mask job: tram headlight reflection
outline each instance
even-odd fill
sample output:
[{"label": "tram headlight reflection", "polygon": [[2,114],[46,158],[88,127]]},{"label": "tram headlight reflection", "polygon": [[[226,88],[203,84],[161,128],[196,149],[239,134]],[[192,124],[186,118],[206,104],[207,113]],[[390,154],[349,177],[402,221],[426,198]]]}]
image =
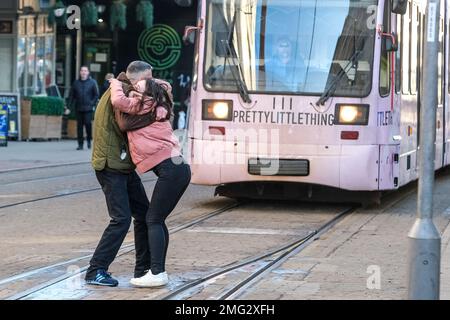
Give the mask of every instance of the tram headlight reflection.
[{"label": "tram headlight reflection", "polygon": [[340,118],[340,122],[344,122],[349,123],[354,122],[358,115],[358,111],[357,107],[353,106],[342,106],[340,112],[339,116]]},{"label": "tram headlight reflection", "polygon": [[342,125],[368,125],[369,105],[355,105],[341,104],[337,104],[335,111],[335,124]]},{"label": "tram headlight reflection", "polygon": [[213,120],[230,121],[232,118],[233,105],[231,100],[203,100],[202,107],[203,107],[202,114],[202,120]]},{"label": "tram headlight reflection", "polygon": [[213,104],[213,113],[216,118],[222,119],[227,118],[229,111],[229,107],[227,103],[225,102],[218,102]]}]

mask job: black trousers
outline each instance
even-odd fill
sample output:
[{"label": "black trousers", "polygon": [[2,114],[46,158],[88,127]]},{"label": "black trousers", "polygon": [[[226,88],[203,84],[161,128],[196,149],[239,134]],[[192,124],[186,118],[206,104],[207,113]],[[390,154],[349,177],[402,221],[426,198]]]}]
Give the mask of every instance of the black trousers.
[{"label": "black trousers", "polygon": [[173,210],[182,196],[190,182],[191,177],[191,173],[189,165],[183,162],[183,157],[174,157],[163,161],[152,169],[158,177],[158,179],[155,185],[150,204],[146,217],[148,232],[148,238],[151,257],[151,273],[157,274],[165,271],[165,262],[169,241],[169,233],[165,221],[168,216]]},{"label": "black trousers", "polygon": [[122,244],[131,224],[131,218],[134,217],[134,229],[136,256],[135,274],[141,274],[146,270],[150,270],[151,262],[150,252],[148,244],[148,233],[146,217],[149,207],[149,202],[145,190],[139,177],[134,171],[129,174],[124,174],[106,169],[101,171],[96,171],[96,175],[99,182],[105,195],[109,215],[111,219],[109,224],[105,230],[95,251],[86,274],[87,279],[95,277],[97,269],[103,269],[107,270],[115,258]]},{"label": "black trousers", "polygon": [[83,129],[85,126],[87,135],[86,139],[89,143],[92,139],[92,116],[93,112],[91,111],[83,112],[77,111],[76,115],[77,117],[77,135],[79,147],[83,145],[84,138],[83,137]]}]

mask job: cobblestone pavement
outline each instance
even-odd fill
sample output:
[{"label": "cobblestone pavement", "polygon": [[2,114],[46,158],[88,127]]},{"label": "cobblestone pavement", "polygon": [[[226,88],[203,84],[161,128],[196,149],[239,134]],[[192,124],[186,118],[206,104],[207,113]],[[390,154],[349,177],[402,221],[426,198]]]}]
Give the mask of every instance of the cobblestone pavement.
[{"label": "cobblestone pavement", "polygon": [[77,144],[76,140],[63,140],[57,142],[53,141],[33,142],[18,142],[12,141],[8,142],[8,147],[0,149],[0,172],[4,171],[24,168],[28,168],[68,163],[86,163],[90,161],[91,155],[91,150],[85,148],[84,150],[80,151],[76,150]]},{"label": "cobblestone pavement", "polygon": [[[0,298],[8,296],[17,291],[46,281],[66,271],[67,266],[52,271],[39,274],[41,279],[23,280],[1,286],[3,279],[78,257],[91,255],[109,219],[103,194],[88,163],[83,165],[67,166],[67,172],[54,172],[55,168],[39,169],[37,174],[34,169],[31,175],[28,171],[14,173],[23,179],[28,176],[28,182],[24,183],[10,173],[2,173],[0,178],[5,182],[0,188],[0,205],[11,205],[24,199],[29,200],[56,194],[61,194],[86,188],[93,188],[91,192],[77,194],[48,199],[2,208],[0,210]],[[210,212],[231,204],[233,200],[222,198],[212,198],[214,188],[191,185],[169,218],[168,225],[179,225]],[[147,193],[151,195],[155,181],[154,174],[147,174],[142,177]],[[126,244],[133,244],[133,235],[131,231],[125,240]],[[85,264],[90,260],[87,258],[79,262]],[[48,178],[55,176],[59,178]]]},{"label": "cobblestone pavement", "polygon": [[[145,289],[133,288],[128,282],[132,273],[132,268],[134,261],[134,256],[132,252],[118,258],[109,270],[120,280],[119,288],[109,289],[101,288],[85,285],[82,280],[82,276],[74,277],[62,282],[57,285],[28,296],[27,299],[149,299],[160,298],[179,285],[224,266],[258,254],[279,246],[301,236],[306,235],[342,210],[343,206],[318,205],[289,203],[273,204],[262,202],[252,202],[226,212],[201,223],[201,224],[172,235],[167,262],[167,270],[172,280],[168,287],[160,289]],[[219,289],[223,288],[228,283],[219,281],[214,285]],[[210,298],[206,295],[198,295],[195,299]]]},{"label": "cobblestone pavement", "polygon": [[[349,216],[299,254],[291,258],[243,295],[240,299],[407,299],[407,235],[415,219],[417,199],[416,192],[412,192],[400,201],[386,208],[360,209]],[[442,235],[441,278],[441,299],[450,299],[450,259],[450,230],[449,226],[450,218],[450,174],[446,173],[437,178],[434,200],[434,221]],[[371,276],[380,274],[379,282]]]},{"label": "cobblestone pavement", "polygon": [[[414,220],[417,200],[414,186],[410,186],[392,195],[379,207],[356,210],[300,253],[290,258],[246,291],[239,299],[406,299],[406,274],[407,234]],[[122,281],[118,288],[98,288],[84,285],[81,277],[75,277],[26,298],[31,299],[158,299],[182,284],[199,277],[229,263],[243,259],[287,242],[294,237],[312,230],[338,212],[338,207],[328,207],[321,204],[308,205],[295,203],[282,203],[254,202],[218,216],[190,229],[172,236],[167,266],[172,282],[164,289],[134,289],[129,283],[134,257],[132,253],[119,257],[110,270]],[[448,264],[450,234],[448,226],[450,215],[450,201],[447,196],[450,186],[447,173],[437,178],[435,200],[435,223],[443,234],[442,245],[442,277],[441,298],[449,299],[448,279],[450,274]],[[224,290],[230,283],[218,280],[211,284],[207,292],[191,292],[196,299],[213,299],[211,292]],[[380,283],[368,281],[370,277],[379,271]]]},{"label": "cobblestone pavement", "polygon": [[[36,288],[71,271],[85,267],[109,219],[103,194],[88,163],[82,163],[79,158],[71,165],[10,172],[0,170],[0,300],[31,288]],[[407,234],[415,220],[417,197],[414,183],[384,197],[381,206],[357,209],[303,249],[266,274],[236,298],[244,299],[405,299],[407,288]],[[125,241],[126,246],[109,270],[121,281],[118,288],[101,288],[84,285],[82,272],[26,296],[26,299],[160,299],[182,285],[231,264],[263,253],[309,234],[348,207],[343,205],[264,201],[250,201],[171,235],[167,264],[167,269],[171,281],[167,287],[156,289],[134,289],[129,283],[134,264],[133,235],[131,230]],[[435,222],[442,235],[441,280],[441,299],[450,299],[450,227],[450,169],[438,174],[435,190]],[[191,185],[167,223],[172,228],[201,217],[206,213],[234,204],[235,200],[212,196],[215,188]],[[247,276],[254,266],[249,266],[217,279],[184,295],[185,299],[213,299],[233,282],[238,282]],[[16,280],[12,277],[80,257],[84,258]],[[15,153],[10,151],[7,156],[0,152],[0,164],[15,163],[18,170],[22,165]],[[151,195],[156,177],[150,173],[142,176],[147,193]],[[67,148],[68,152],[75,152],[67,141],[52,148]],[[34,146],[28,152],[46,153]],[[59,164],[59,158],[55,157],[47,165]]]}]

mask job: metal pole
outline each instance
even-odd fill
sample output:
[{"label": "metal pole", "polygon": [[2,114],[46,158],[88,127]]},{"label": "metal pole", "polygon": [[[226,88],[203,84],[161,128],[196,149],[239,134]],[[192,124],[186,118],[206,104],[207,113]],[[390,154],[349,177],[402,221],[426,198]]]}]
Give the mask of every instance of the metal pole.
[{"label": "metal pole", "polygon": [[423,100],[420,121],[419,179],[418,190],[418,204],[416,220],[408,235],[409,240],[408,257],[409,266],[408,279],[408,299],[428,300],[439,299],[440,279],[440,250],[441,244],[440,235],[433,222],[433,194],[436,126],[437,90],[443,88],[437,88],[438,66],[439,32],[440,0],[430,0],[427,2],[425,46],[423,70],[422,93]]},{"label": "metal pole", "polygon": [[82,32],[81,27],[77,29],[76,36],[76,69],[75,71],[77,80],[79,77],[79,72],[81,67],[82,59]]}]

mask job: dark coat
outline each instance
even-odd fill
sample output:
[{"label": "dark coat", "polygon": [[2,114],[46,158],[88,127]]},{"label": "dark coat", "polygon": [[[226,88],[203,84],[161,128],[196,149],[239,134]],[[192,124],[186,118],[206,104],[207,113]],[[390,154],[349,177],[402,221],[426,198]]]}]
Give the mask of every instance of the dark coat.
[{"label": "dark coat", "polygon": [[[121,132],[117,124],[114,120],[114,112],[111,103],[111,91],[108,89],[101,98],[96,109],[94,119],[94,139],[92,157],[92,165],[95,170],[100,171],[106,168],[112,169],[124,173],[128,173],[134,170],[135,166],[131,159],[126,135]],[[122,153],[125,157],[121,158]]]},{"label": "dark coat", "polygon": [[106,92],[109,87],[110,84],[109,81],[105,81],[100,89],[100,97]]},{"label": "dark coat", "polygon": [[69,99],[70,103],[74,105],[75,111],[80,112],[85,112],[92,111],[96,105],[99,98],[99,92],[97,83],[93,78],[89,78],[85,80],[78,79],[74,82],[71,88]]}]

